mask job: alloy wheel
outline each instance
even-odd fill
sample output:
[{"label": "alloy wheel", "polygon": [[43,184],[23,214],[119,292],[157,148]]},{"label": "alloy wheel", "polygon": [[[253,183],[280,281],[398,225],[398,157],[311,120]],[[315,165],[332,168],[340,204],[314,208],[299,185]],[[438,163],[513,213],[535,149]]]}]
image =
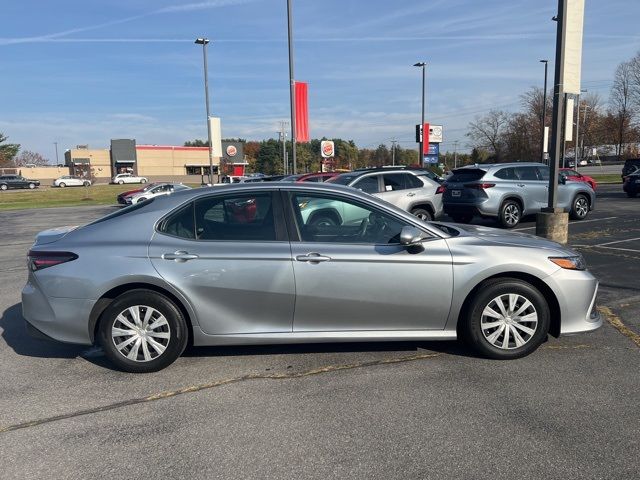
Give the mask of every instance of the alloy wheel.
[{"label": "alloy wheel", "polygon": [[579,197],[576,201],[575,204],[575,209],[576,215],[580,218],[582,218],[586,216],[588,212],[588,204],[587,200],[583,197]]},{"label": "alloy wheel", "polygon": [[168,322],[164,315],[152,307],[143,305],[135,305],[123,310],[114,321],[111,328],[111,337],[116,350],[125,358],[138,362],[147,362],[156,359],[164,353],[171,339],[171,330]]},{"label": "alloy wheel", "polygon": [[480,325],[483,336],[492,346],[505,350],[510,350],[522,347],[532,339],[538,326],[538,313],[531,301],[519,294],[510,293],[497,296],[488,303],[482,312]]},{"label": "alloy wheel", "polygon": [[504,209],[504,218],[506,223],[510,226],[515,226],[519,222],[520,218],[520,212],[518,207],[516,204],[510,203]]}]

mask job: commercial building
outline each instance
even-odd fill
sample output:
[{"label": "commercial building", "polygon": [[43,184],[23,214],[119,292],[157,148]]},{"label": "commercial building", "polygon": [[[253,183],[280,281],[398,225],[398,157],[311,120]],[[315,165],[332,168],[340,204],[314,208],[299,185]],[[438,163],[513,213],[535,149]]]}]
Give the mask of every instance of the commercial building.
[{"label": "commercial building", "polygon": [[[98,181],[108,180],[117,174],[128,172],[146,177],[153,181],[170,180],[188,182],[198,182],[209,174],[209,147],[196,147],[149,145],[137,145],[134,139],[113,139],[109,149],[91,149],[85,145],[65,151],[65,164],[70,174],[83,176],[92,173]],[[222,141],[223,157],[213,157],[213,172],[215,181],[223,174],[242,175],[246,166],[244,158],[244,146],[243,142]]]}]

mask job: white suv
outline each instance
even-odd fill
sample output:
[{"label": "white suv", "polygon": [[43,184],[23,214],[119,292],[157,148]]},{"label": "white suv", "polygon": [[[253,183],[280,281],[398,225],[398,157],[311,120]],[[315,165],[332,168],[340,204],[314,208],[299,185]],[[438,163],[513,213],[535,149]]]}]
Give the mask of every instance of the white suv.
[{"label": "white suv", "polygon": [[119,184],[121,185],[127,183],[138,183],[143,184],[148,182],[148,179],[145,177],[136,176],[130,173],[125,173],[121,174],[117,174],[112,180],[111,184]]},{"label": "white suv", "polygon": [[431,173],[423,169],[395,168],[384,167],[356,171],[342,174],[328,180],[327,183],[335,183],[353,187],[380,198],[398,207],[411,213],[421,219],[427,221],[435,219],[441,216],[443,212],[442,194],[445,188],[430,177]]}]

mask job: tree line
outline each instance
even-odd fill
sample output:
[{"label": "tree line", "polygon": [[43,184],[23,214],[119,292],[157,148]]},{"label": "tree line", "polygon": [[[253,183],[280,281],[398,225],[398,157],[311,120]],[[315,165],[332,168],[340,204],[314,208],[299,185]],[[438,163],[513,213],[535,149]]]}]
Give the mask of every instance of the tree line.
[{"label": "tree line", "polygon": [[20,151],[21,146],[22,145],[8,142],[8,137],[1,132],[0,133],[0,167],[10,168],[13,167],[21,167],[27,165],[35,165],[40,166],[49,164],[49,160],[44,157],[39,153],[27,150]]}]

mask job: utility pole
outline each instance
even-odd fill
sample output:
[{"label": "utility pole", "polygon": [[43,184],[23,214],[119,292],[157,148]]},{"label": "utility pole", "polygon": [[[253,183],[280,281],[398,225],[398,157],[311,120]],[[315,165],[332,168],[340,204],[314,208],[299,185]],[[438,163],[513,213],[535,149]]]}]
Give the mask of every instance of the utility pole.
[{"label": "utility pole", "polygon": [[545,125],[546,119],[547,93],[547,78],[548,64],[548,60],[544,59],[539,61],[544,64],[544,80],[543,103],[543,108],[541,122],[541,159],[542,163],[547,163],[544,150]]},{"label": "utility pole", "polygon": [[55,147],[56,161],[56,166],[60,165],[59,164],[58,151],[58,142],[54,142]]},{"label": "utility pole", "polygon": [[453,142],[454,146],[454,168],[457,168],[457,147],[459,142],[457,141],[455,141]]},{"label": "utility pole", "polygon": [[293,58],[294,52],[292,33],[293,28],[292,9],[291,0],[287,0],[288,35],[289,72],[290,90],[291,129],[292,152],[293,168],[293,174],[297,174],[296,140],[296,121],[295,117],[296,113],[295,104],[295,91],[294,68]]},{"label": "utility pole", "polygon": [[[587,109],[592,107],[588,106],[585,102],[583,113],[583,129],[582,136],[580,144],[580,159],[582,159],[582,153],[584,150],[584,139],[586,132],[586,123]],[[578,165],[577,159],[576,160],[576,169]],[[579,118],[579,109],[578,111],[578,120]]]},{"label": "utility pole", "polygon": [[395,138],[391,140],[392,146],[392,165],[395,166],[395,151],[397,140],[396,141]]},{"label": "utility pole", "polygon": [[279,133],[282,144],[282,148],[283,170],[283,174],[288,176],[288,167],[286,147],[286,127],[289,122],[283,121],[280,122],[281,129]]},{"label": "utility pole", "polygon": [[205,92],[206,114],[209,149],[209,184],[213,186],[213,153],[212,136],[210,120],[210,105],[209,96],[208,77],[207,54],[207,44],[209,43],[209,39],[205,38],[197,38],[194,43],[197,44],[202,45],[203,51],[204,84]]},{"label": "utility pole", "polygon": [[421,133],[419,145],[419,165],[423,167],[424,159],[424,137],[425,139],[423,128],[424,130],[425,116],[425,91],[426,71],[425,73],[426,62],[416,62],[413,66],[417,67],[421,67],[422,71],[422,97],[421,118],[420,131]]}]

